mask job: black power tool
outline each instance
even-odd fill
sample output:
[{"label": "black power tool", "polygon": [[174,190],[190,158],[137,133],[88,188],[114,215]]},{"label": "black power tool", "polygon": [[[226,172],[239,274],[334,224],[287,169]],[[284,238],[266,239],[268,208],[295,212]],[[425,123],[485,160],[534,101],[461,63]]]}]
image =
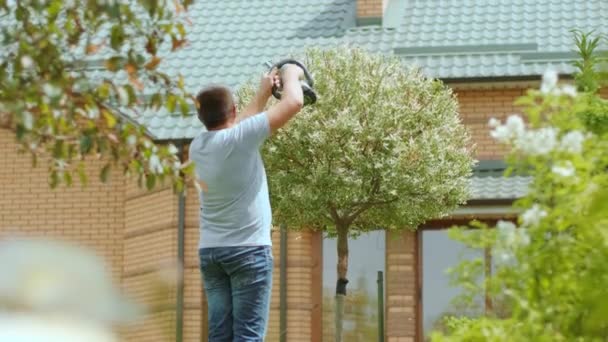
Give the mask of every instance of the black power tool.
[{"label": "black power tool", "polygon": [[[271,69],[276,68],[279,70],[286,64],[293,64],[299,66],[303,71],[303,79],[300,80],[304,97],[304,105],[308,105],[313,104],[317,101],[317,95],[313,88],[314,81],[311,75],[307,69],[303,64],[296,60],[292,59],[284,59],[279,62],[274,64],[267,62],[266,65]],[[272,92],[275,98],[281,99],[282,91],[283,90],[275,86],[274,85]]]}]

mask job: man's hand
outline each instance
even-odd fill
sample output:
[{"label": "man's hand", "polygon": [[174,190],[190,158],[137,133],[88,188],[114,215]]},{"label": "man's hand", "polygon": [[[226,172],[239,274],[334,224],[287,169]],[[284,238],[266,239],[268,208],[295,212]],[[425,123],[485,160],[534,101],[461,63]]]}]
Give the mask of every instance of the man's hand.
[{"label": "man's hand", "polygon": [[281,80],[278,72],[276,68],[273,68],[271,71],[262,76],[257,94],[258,98],[267,100],[272,94],[272,90],[275,86],[280,89],[281,85]]},{"label": "man's hand", "polygon": [[268,117],[271,130],[274,134],[278,129],[282,127],[302,109],[304,102],[302,87],[300,83],[300,80],[304,73],[303,69],[293,64],[287,64],[281,68],[281,79],[283,87],[280,101],[265,112]]},{"label": "man's hand", "polygon": [[276,68],[273,68],[271,71],[263,75],[260,81],[259,87],[257,93],[251,101],[239,114],[236,121],[241,121],[248,117],[259,113],[263,111],[272,93],[273,86],[281,87],[281,81]]}]

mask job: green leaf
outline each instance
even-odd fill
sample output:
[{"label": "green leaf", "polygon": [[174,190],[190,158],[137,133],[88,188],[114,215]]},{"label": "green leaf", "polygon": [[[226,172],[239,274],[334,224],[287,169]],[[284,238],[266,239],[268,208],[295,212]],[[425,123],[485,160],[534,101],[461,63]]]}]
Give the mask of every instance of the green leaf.
[{"label": "green leaf", "polygon": [[127,84],[122,87],[127,91],[129,100],[129,105],[133,104],[137,102],[137,97],[134,88],[130,85]]},{"label": "green leaf", "polygon": [[87,185],[88,181],[88,178],[86,173],[85,166],[84,162],[80,162],[77,170],[80,182],[83,187]]},{"label": "green leaf", "polygon": [[47,6],[47,11],[49,15],[49,17],[54,18],[58,15],[61,10],[62,6],[62,5],[61,1],[52,1],[48,7]]},{"label": "green leaf", "polygon": [[157,51],[157,38],[153,35],[152,35],[148,37],[148,38],[146,46],[146,50],[149,54],[154,55],[156,55]]},{"label": "green leaf", "polygon": [[54,145],[52,155],[55,159],[65,159],[64,156],[64,142],[61,140],[57,140]]},{"label": "green leaf", "polygon": [[156,181],[156,176],[153,174],[148,174],[146,177],[146,187],[148,190],[152,190],[154,188]]},{"label": "green leaf", "polygon": [[53,170],[52,172],[51,170],[49,184],[52,189],[56,188],[59,183],[59,178],[58,174],[56,170]]},{"label": "green leaf", "polygon": [[184,182],[182,178],[180,177],[176,179],[173,185],[174,194],[175,193],[182,193],[184,190]]},{"label": "green leaf", "polygon": [[166,107],[169,112],[170,113],[174,113],[176,104],[177,98],[175,95],[171,94],[168,94],[166,100]]},{"label": "green leaf", "polygon": [[114,128],[117,122],[117,119],[114,114],[113,114],[107,110],[103,109],[102,112],[103,116],[105,119],[106,123],[109,128]]},{"label": "green leaf", "polygon": [[190,111],[190,107],[187,102],[184,98],[180,97],[179,99],[180,105],[180,109],[182,114],[184,115],[188,115]]},{"label": "green leaf", "polygon": [[110,92],[111,86],[106,82],[104,82],[98,86],[97,90],[98,94],[102,99],[106,99],[110,96]]},{"label": "green leaf", "polygon": [[111,32],[111,39],[110,37],[111,46],[114,50],[119,51],[121,47],[125,40],[125,34],[122,25],[118,24],[117,24],[112,27]]},{"label": "green leaf", "polygon": [[89,134],[85,134],[80,137],[80,153],[84,155],[89,153],[92,147],[93,141]]},{"label": "green leaf", "polygon": [[17,124],[16,127],[16,137],[18,141],[22,140],[25,135],[28,131],[22,124]]},{"label": "green leaf", "polygon": [[126,64],[127,60],[127,58],[120,56],[113,56],[105,61],[104,64],[107,70],[114,72],[115,72],[124,68]]},{"label": "green leaf", "polygon": [[178,31],[182,38],[186,36],[186,32],[183,23],[178,23],[174,26],[176,27]]},{"label": "green leaf", "polygon": [[64,180],[64,181],[67,186],[71,186],[72,184],[72,177],[70,172],[66,171],[63,172]]},{"label": "green leaf", "polygon": [[108,162],[102,169],[100,173],[100,178],[101,182],[106,183],[109,178],[110,170],[111,170],[111,166]]}]

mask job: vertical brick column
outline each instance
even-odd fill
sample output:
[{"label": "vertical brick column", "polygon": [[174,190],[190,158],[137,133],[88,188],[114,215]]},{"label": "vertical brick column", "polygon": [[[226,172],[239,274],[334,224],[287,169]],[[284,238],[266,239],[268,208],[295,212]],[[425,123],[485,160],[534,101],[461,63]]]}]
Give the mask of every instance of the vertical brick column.
[{"label": "vertical brick column", "polygon": [[[287,248],[288,252],[287,263],[287,340],[305,342],[320,341],[321,333],[321,283],[322,261],[321,257],[322,243],[322,233],[305,230],[300,232],[287,232]],[[266,341],[279,341],[280,331],[280,262],[280,231],[276,230],[273,234],[273,247],[274,265],[273,284],[269,325]]]},{"label": "vertical brick column", "polygon": [[417,326],[418,297],[417,256],[417,238],[416,232],[406,231],[404,232],[386,233],[386,303],[385,316],[386,320],[385,327],[386,331],[385,335],[388,342],[416,342]]}]

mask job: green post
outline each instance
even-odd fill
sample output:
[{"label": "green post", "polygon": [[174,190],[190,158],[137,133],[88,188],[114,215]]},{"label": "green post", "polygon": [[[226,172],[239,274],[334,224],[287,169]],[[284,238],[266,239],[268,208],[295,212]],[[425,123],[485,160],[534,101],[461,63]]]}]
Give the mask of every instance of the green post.
[{"label": "green post", "polygon": [[287,342],[287,232],[286,227],[283,223],[280,227],[280,342]]},{"label": "green post", "polygon": [[383,277],[383,271],[378,271],[377,279],[378,289],[378,342],[385,342],[384,331],[384,300]]},{"label": "green post", "polygon": [[[180,270],[178,274],[180,278],[178,280],[176,298],[176,342],[182,342],[183,340],[184,301],[184,275],[185,249],[185,196],[183,191],[178,194],[178,235],[177,254]],[[179,143],[179,159],[183,162],[184,147],[183,143]]]}]

